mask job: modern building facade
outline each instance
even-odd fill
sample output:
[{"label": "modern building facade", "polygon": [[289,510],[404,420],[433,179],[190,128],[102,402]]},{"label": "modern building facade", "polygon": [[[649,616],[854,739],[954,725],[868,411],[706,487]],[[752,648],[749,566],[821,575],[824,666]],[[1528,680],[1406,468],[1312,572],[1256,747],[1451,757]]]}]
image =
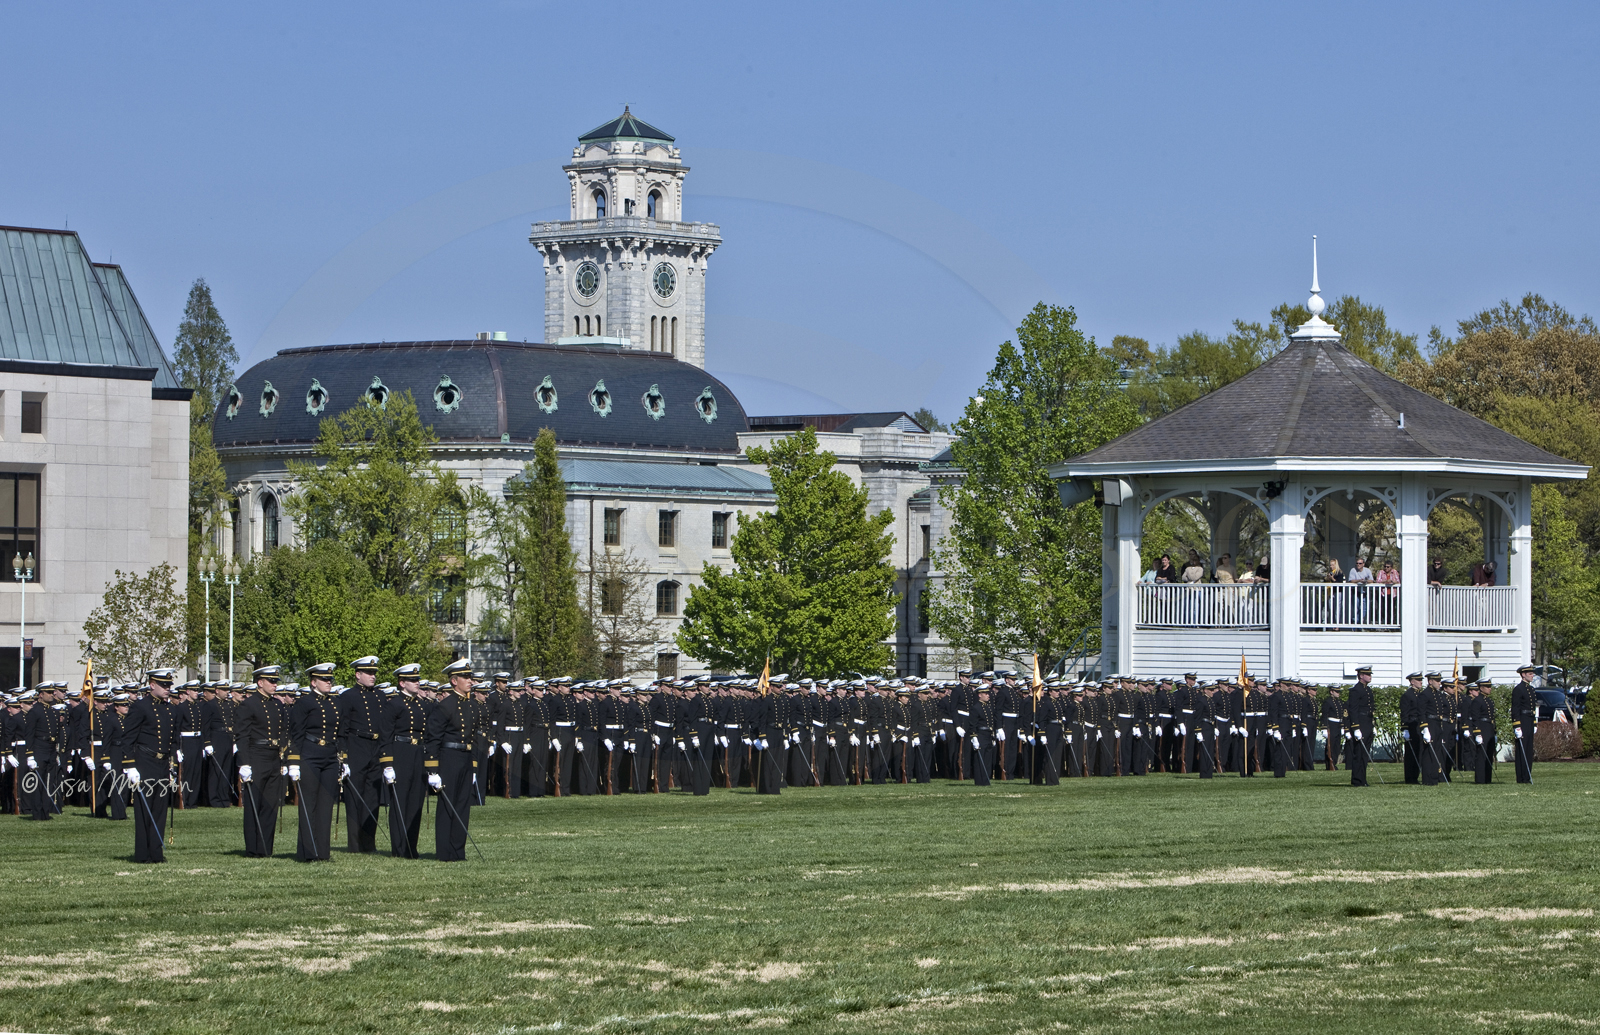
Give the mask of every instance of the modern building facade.
[{"label": "modern building facade", "polygon": [[[24,678],[29,681],[81,679],[82,624],[118,571],[141,574],[164,561],[175,567],[180,590],[187,580],[187,531],[189,391],[181,387],[120,266],[92,262],[76,232],[0,226],[0,527],[0,679],[8,688],[24,680],[17,667],[24,637],[33,643]],[[13,576],[14,557],[34,557],[33,579],[24,588]]]}]

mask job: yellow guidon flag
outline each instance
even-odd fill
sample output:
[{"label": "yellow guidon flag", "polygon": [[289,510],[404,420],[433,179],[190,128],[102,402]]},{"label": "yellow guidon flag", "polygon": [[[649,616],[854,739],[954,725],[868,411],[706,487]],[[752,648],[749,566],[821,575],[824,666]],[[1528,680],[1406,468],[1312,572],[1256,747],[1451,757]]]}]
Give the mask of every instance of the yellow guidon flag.
[{"label": "yellow guidon flag", "polygon": [[1459,684],[1460,675],[1459,648],[1457,648],[1455,654],[1454,664],[1451,682],[1453,686]]},{"label": "yellow guidon flag", "polygon": [[762,673],[759,679],[757,689],[759,694],[764,695],[769,692],[770,672],[770,655],[766,660]]},{"label": "yellow guidon flag", "polygon": [[1248,686],[1248,667],[1246,657],[1242,649],[1239,676],[1239,682],[1241,686]]},{"label": "yellow guidon flag", "polygon": [[1042,694],[1043,682],[1041,678],[1039,662],[1039,656],[1036,651],[1033,655],[1032,676],[1032,683],[1031,683],[1033,695],[1036,706]]},{"label": "yellow guidon flag", "polygon": [[[86,667],[81,694],[85,704],[90,737],[92,743],[94,738],[95,724],[95,703],[93,695],[92,668],[92,659],[86,662]],[[90,770],[91,808],[91,814],[98,810],[97,793],[98,774],[94,769],[94,765],[91,760]]]}]

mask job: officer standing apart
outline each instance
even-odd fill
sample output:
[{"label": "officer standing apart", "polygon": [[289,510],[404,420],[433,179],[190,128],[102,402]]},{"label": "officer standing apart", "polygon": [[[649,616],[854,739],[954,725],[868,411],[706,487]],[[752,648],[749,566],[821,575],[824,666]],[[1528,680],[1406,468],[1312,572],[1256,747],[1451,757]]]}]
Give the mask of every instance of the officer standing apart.
[{"label": "officer standing apart", "polygon": [[365,656],[352,662],[355,684],[337,697],[340,716],[340,747],[346,755],[341,777],[346,795],[347,835],[349,851],[371,853],[376,851],[377,813],[383,781],[382,772],[380,730],[385,701],[384,694],[375,687],[379,659],[375,656]]},{"label": "officer standing apart", "polygon": [[475,775],[473,752],[478,732],[477,721],[479,714],[470,696],[473,684],[471,663],[461,658],[445,668],[451,690],[429,715],[425,765],[429,785],[440,794],[440,807],[436,813],[436,858],[441,861],[465,860],[472,800],[475,796]]},{"label": "officer standing apart", "polygon": [[131,705],[123,731],[123,740],[131,765],[123,772],[133,790],[135,844],[134,861],[140,863],[165,863],[163,844],[173,783],[171,775],[179,742],[180,723],[177,710],[169,698],[175,675],[172,669],[155,669],[147,673],[148,695]]},{"label": "officer standing apart", "polygon": [[1370,746],[1374,731],[1375,701],[1371,688],[1372,670],[1370,666],[1363,665],[1357,668],[1357,681],[1348,691],[1345,731],[1351,741],[1346,751],[1346,763],[1351,773],[1351,786],[1368,787],[1367,768],[1370,761]]},{"label": "officer standing apart", "polygon": [[1513,725],[1516,783],[1532,783],[1531,767],[1534,749],[1533,744],[1537,713],[1537,696],[1531,680],[1536,671],[1534,665],[1526,664],[1518,668],[1519,681],[1512,690],[1511,707],[1511,718]]}]

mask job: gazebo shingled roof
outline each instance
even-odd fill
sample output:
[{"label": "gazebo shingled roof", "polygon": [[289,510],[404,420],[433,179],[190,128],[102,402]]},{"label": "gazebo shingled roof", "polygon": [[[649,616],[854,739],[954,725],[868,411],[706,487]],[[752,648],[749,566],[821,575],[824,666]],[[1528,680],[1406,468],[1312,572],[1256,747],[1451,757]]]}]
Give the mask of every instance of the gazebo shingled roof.
[{"label": "gazebo shingled roof", "polygon": [[1077,471],[1080,467],[1125,464],[1147,469],[1152,464],[1215,460],[1257,460],[1279,458],[1439,459],[1567,468],[1578,466],[1390,377],[1354,355],[1333,339],[1297,340],[1249,374],[1063,465]]}]

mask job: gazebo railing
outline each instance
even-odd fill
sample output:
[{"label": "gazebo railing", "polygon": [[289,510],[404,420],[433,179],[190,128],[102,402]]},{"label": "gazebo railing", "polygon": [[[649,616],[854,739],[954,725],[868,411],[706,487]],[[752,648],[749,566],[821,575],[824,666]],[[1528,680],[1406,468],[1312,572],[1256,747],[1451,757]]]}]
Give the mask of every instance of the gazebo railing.
[{"label": "gazebo railing", "polygon": [[1428,626],[1431,630],[1450,631],[1497,631],[1514,629],[1516,625],[1515,610],[1515,586],[1430,586],[1428,590],[1429,604]]},{"label": "gazebo railing", "polygon": [[1268,587],[1264,584],[1168,584],[1138,583],[1138,624],[1142,627],[1201,628],[1266,628],[1268,624]]},{"label": "gazebo railing", "polygon": [[1399,629],[1401,624],[1400,595],[1402,591],[1399,586],[1389,585],[1332,583],[1328,584],[1302,584],[1301,589],[1301,628],[1328,629]]}]

